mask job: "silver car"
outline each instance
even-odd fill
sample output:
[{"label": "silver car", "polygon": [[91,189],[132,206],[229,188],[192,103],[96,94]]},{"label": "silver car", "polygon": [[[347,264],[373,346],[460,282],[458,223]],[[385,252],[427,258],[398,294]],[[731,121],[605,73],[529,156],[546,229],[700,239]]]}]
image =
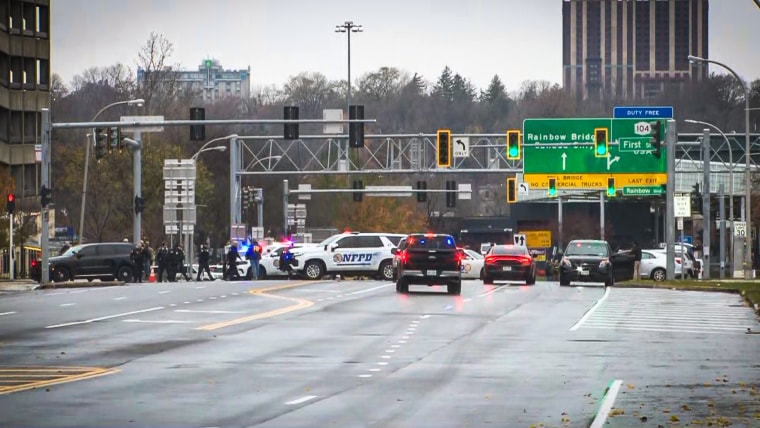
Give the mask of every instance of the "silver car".
[{"label": "silver car", "polygon": [[[666,270],[667,256],[665,250],[661,249],[654,249],[650,250],[642,250],[642,259],[640,265],[640,274],[641,278],[649,278],[655,281],[664,281],[666,278]],[[675,269],[675,276],[681,276],[682,265],[680,262],[680,258],[676,258]]]}]

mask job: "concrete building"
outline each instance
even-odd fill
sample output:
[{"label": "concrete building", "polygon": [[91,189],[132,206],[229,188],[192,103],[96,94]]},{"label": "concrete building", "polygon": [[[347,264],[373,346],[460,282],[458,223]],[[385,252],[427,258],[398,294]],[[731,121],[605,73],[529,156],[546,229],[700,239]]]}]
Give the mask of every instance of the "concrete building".
[{"label": "concrete building", "polygon": [[50,108],[51,100],[50,0],[1,0],[0,5],[0,170],[9,170],[16,184],[17,209],[26,209],[39,208],[35,197],[38,193],[39,170],[35,155],[35,144],[40,143],[41,108]]},{"label": "concrete building", "polygon": [[[211,102],[227,96],[232,96],[246,98],[250,97],[250,66],[245,70],[225,70],[217,60],[205,59],[197,70],[179,70],[163,73],[162,78],[176,80],[182,89],[197,93],[206,102]],[[145,79],[145,70],[138,68],[137,75],[138,83]]]},{"label": "concrete building", "polygon": [[563,83],[566,90],[580,99],[601,97],[617,99],[645,99],[662,91],[667,85],[685,82],[691,79],[701,80],[707,76],[707,65],[691,65],[686,58],[690,54],[708,58],[708,0],[563,0]]}]

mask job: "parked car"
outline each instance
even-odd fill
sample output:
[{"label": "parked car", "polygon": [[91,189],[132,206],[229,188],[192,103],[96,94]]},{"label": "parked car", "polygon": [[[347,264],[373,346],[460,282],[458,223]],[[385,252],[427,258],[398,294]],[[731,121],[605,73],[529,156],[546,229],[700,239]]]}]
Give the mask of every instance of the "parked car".
[{"label": "parked car", "polygon": [[[665,249],[652,249],[650,250],[642,250],[642,258],[640,266],[640,274],[641,278],[649,278],[655,281],[664,281],[666,278],[666,272],[667,254]],[[678,279],[683,271],[687,278],[693,269],[693,263],[686,255],[686,260],[682,260],[678,252],[675,257],[675,275]]]},{"label": "parked car", "polygon": [[[73,246],[59,256],[49,257],[49,272],[51,281],[62,282],[79,279],[110,281],[117,280],[129,283],[133,277],[134,267],[130,256],[135,246],[128,242],[110,242],[105,243],[91,243]],[[41,281],[41,260],[37,260],[30,269],[30,278]]]},{"label": "parked car", "polygon": [[486,254],[484,261],[483,284],[493,284],[494,280],[517,281],[525,281],[526,285],[533,285],[536,281],[536,263],[526,247],[513,245],[493,245]]}]

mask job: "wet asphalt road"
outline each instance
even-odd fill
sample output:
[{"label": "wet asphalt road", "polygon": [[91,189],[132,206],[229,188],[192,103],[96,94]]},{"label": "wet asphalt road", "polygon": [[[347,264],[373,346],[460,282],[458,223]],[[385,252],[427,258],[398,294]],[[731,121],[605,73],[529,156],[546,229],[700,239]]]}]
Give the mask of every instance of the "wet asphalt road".
[{"label": "wet asphalt road", "polygon": [[465,281],[462,296],[447,296],[442,288],[412,287],[411,295],[397,295],[391,283],[376,281],[294,281],[216,282],[152,284],[118,287],[41,291],[1,296],[0,304],[0,427],[85,427],[124,426],[222,427],[231,426],[292,427],[454,427],[499,426],[588,427],[604,419],[609,427],[692,425],[731,422],[733,427],[760,427],[760,335],[746,334],[747,328],[760,332],[760,324],[737,295],[592,287],[560,287],[555,283],[485,286],[480,281]]}]

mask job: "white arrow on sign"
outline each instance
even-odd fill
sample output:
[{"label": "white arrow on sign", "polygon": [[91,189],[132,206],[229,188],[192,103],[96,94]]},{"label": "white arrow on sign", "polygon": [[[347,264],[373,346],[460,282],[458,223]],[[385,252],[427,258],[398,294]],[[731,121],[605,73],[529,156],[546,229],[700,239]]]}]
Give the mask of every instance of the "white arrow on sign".
[{"label": "white arrow on sign", "polygon": [[526,237],[524,234],[515,234],[513,237],[514,241],[514,245],[521,246],[525,247]]},{"label": "white arrow on sign", "polygon": [[566,164],[567,154],[563,152],[561,156],[562,158],[562,167],[563,171],[566,170]]},{"label": "white arrow on sign", "polygon": [[620,156],[616,156],[613,158],[608,157],[607,160],[607,168],[609,172],[611,165],[620,160]]}]

